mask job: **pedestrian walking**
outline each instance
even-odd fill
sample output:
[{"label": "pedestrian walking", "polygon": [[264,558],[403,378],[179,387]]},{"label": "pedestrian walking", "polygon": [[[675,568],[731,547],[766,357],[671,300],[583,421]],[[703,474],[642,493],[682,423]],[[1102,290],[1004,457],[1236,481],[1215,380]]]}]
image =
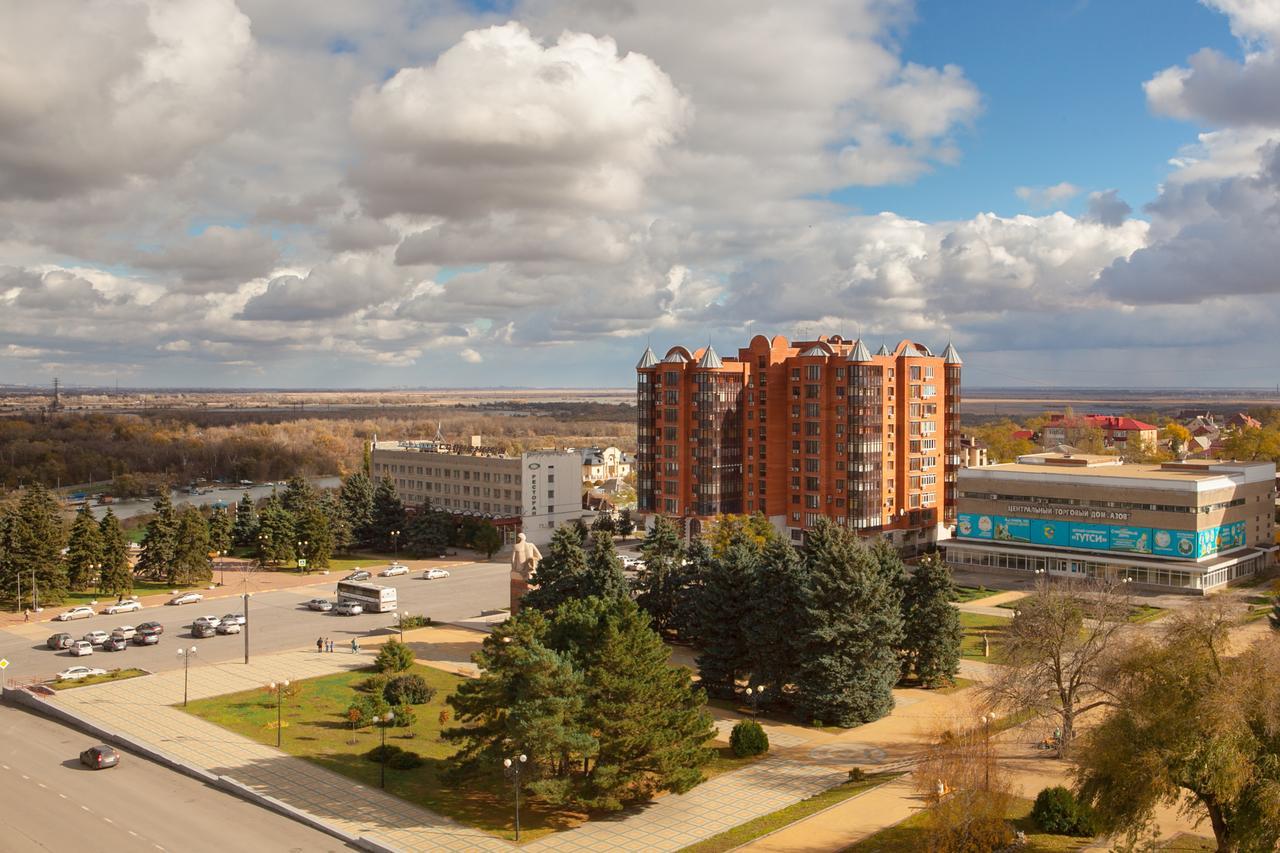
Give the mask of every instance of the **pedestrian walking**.
[{"label": "pedestrian walking", "polygon": [[351,641],[351,651],[354,655],[359,652],[359,646],[357,641],[354,637]]},{"label": "pedestrian walking", "polygon": [[29,622],[30,614],[30,613],[29,609],[24,609],[24,621]]},{"label": "pedestrian walking", "polygon": [[334,642],[330,637],[327,641],[327,650],[330,654],[334,652]]},{"label": "pedestrian walking", "polygon": [[318,653],[323,653],[324,647],[324,643],[323,638],[318,638],[316,644]]}]

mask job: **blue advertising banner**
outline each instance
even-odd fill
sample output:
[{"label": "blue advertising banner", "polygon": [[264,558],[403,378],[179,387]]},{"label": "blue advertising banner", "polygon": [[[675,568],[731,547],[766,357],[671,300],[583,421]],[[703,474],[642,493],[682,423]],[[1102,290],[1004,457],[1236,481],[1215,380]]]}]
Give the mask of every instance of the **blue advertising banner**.
[{"label": "blue advertising banner", "polygon": [[1040,520],[1032,520],[1030,524],[1031,536],[1031,543],[1060,547],[1070,547],[1070,523],[1062,521]]},{"label": "blue advertising banner", "polygon": [[993,535],[994,522],[992,516],[975,514],[961,513],[958,517],[957,530],[960,538],[981,539],[991,539]]},{"label": "blue advertising banner", "polygon": [[1194,558],[1196,554],[1196,534],[1192,531],[1183,531],[1160,529],[1154,529],[1153,534],[1153,545],[1152,552],[1157,555],[1177,557],[1187,559]]},{"label": "blue advertising banner", "polygon": [[1070,547],[1099,550],[1108,550],[1110,546],[1110,532],[1108,527],[1103,525],[1080,523],[1071,523],[1069,543]]},{"label": "blue advertising banner", "polygon": [[1031,520],[1022,518],[1014,518],[997,516],[994,538],[998,540],[1026,542],[1031,542]]},{"label": "blue advertising banner", "polygon": [[1116,526],[1110,528],[1110,550],[1145,554],[1152,553],[1152,530],[1148,528],[1140,528]]},{"label": "blue advertising banner", "polygon": [[1186,559],[1197,559],[1245,546],[1246,526],[1243,521],[1199,531],[1190,531],[1103,525],[1086,523],[962,513],[958,515],[957,534],[959,538],[1033,543],[1046,546],[1165,556]]}]

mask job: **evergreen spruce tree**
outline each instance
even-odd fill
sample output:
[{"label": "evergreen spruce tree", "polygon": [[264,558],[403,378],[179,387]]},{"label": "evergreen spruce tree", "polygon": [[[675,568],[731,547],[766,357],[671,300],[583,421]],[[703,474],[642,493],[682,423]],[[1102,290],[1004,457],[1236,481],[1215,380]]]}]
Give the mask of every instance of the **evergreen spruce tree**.
[{"label": "evergreen spruce tree", "polygon": [[902,675],[914,673],[922,684],[929,687],[938,687],[952,682],[959,668],[963,633],[958,610],[950,603],[955,594],[955,587],[949,570],[937,553],[924,556],[907,584],[902,604],[904,636],[902,647]]},{"label": "evergreen spruce tree", "polygon": [[155,580],[168,579],[177,551],[177,534],[178,530],[177,517],[167,492],[163,492],[153,505],[154,515],[147,525],[141,545],[142,549],[140,558],[137,565],[137,574]]},{"label": "evergreen spruce tree", "polygon": [[683,551],[675,528],[666,517],[658,515],[641,548],[644,564],[638,575],[638,603],[651,617],[655,628],[661,633],[675,627],[679,591],[676,585]]},{"label": "evergreen spruce tree", "polygon": [[700,650],[696,659],[702,687],[712,696],[724,698],[735,695],[737,677],[749,667],[749,655],[744,625],[747,613],[754,605],[749,595],[760,566],[760,552],[755,544],[738,535],[731,540],[723,556],[710,558],[699,595]]},{"label": "evergreen spruce tree", "polygon": [[266,500],[258,514],[258,532],[256,546],[257,558],[260,565],[276,564],[277,565],[294,560],[294,527],[293,520],[283,508],[278,496],[274,494]]},{"label": "evergreen spruce tree", "polygon": [[473,537],[472,542],[474,549],[484,554],[486,559],[490,559],[502,546],[502,535],[494,525],[488,520],[483,520],[477,529]]},{"label": "evergreen spruce tree", "polygon": [[12,525],[9,510],[5,508],[0,508],[0,586],[6,599],[13,601],[16,609],[22,605],[18,600],[17,573],[10,562]]},{"label": "evergreen spruce tree", "polygon": [[113,594],[119,597],[132,593],[132,584],[133,574],[129,563],[128,548],[122,527],[112,510],[108,508],[106,513],[99,523],[100,536],[102,547],[102,557],[100,575],[98,582],[100,592],[109,595]]},{"label": "evergreen spruce tree", "polygon": [[354,545],[354,534],[343,505],[339,493],[335,490],[326,490],[321,496],[318,502],[318,507],[325,517],[333,542],[332,548],[334,553],[348,553]]},{"label": "evergreen spruce tree", "polygon": [[765,686],[765,697],[770,701],[781,699],[796,671],[795,654],[796,626],[803,623],[807,580],[804,563],[789,542],[775,536],[766,544],[753,576],[743,619],[752,684]]},{"label": "evergreen spruce tree", "polygon": [[103,549],[98,522],[93,516],[88,504],[83,504],[77,513],[70,532],[66,562],[69,589],[77,591],[86,590],[98,580],[100,566],[103,560]]},{"label": "evergreen spruce tree", "polygon": [[461,745],[455,758],[460,773],[496,774],[503,760],[516,751],[528,755],[527,771],[531,790],[553,802],[568,802],[573,796],[570,774],[596,751],[595,739],[582,728],[583,698],[582,678],[564,658],[543,643],[548,627],[546,618],[538,611],[524,609],[519,616],[497,625],[473,658],[482,675],[466,681],[448,698],[458,725],[442,732],[445,739]]},{"label": "evergreen spruce tree", "polygon": [[40,606],[59,603],[65,598],[68,584],[66,567],[60,553],[65,539],[58,503],[39,482],[26,486],[16,508],[9,513],[6,538],[4,576],[4,587],[15,595],[20,584],[24,601]]},{"label": "evergreen spruce tree", "polygon": [[635,532],[636,527],[632,511],[629,507],[623,507],[618,516],[616,533],[622,537],[624,541]]},{"label": "evergreen spruce tree", "polygon": [[630,801],[645,800],[662,791],[685,792],[703,780],[701,769],[712,756],[706,745],[715,732],[710,715],[704,709],[705,695],[693,686],[688,670],[670,665],[669,652],[657,633],[648,626],[648,619],[631,600],[621,600],[613,605],[615,615],[607,622],[595,663],[585,671],[585,729],[593,733],[598,743],[594,761],[590,763],[580,803],[589,808],[617,810]]},{"label": "evergreen spruce tree", "polygon": [[296,475],[288,480],[285,490],[281,498],[282,507],[292,515],[296,516],[301,514],[305,509],[315,506],[318,500],[318,494],[312,485],[303,477]]},{"label": "evergreen spruce tree", "polygon": [[584,548],[589,545],[590,534],[590,530],[587,524],[580,518],[576,518],[571,522],[571,526],[577,534]]},{"label": "evergreen spruce tree", "polygon": [[358,472],[347,476],[343,481],[339,495],[350,530],[353,542],[358,545],[369,545],[373,537],[372,525],[373,513],[374,487],[367,474]]},{"label": "evergreen spruce tree", "polygon": [[611,535],[616,532],[616,520],[611,510],[601,509],[598,513],[591,526],[592,531],[602,531]]},{"label": "evergreen spruce tree", "polygon": [[396,543],[392,533],[399,530],[402,541],[407,525],[407,516],[404,506],[390,477],[384,476],[378,483],[373,496],[372,521],[371,526],[372,534],[372,543],[375,547],[389,551]]},{"label": "evergreen spruce tree", "polygon": [[543,559],[538,564],[531,588],[522,601],[522,606],[546,612],[554,611],[562,602],[572,598],[583,596],[583,578],[587,571],[587,560],[576,531],[570,524],[555,529]]},{"label": "evergreen spruce tree", "polygon": [[603,531],[596,531],[591,534],[586,570],[582,577],[580,594],[598,597],[607,601],[618,599],[629,598],[629,587],[613,544],[611,535]]},{"label": "evergreen spruce tree", "polygon": [[674,616],[673,625],[680,639],[696,647],[702,647],[702,618],[701,609],[705,579],[712,570],[713,555],[707,543],[697,536],[686,547],[683,560],[678,561],[674,577],[670,584],[675,596]]},{"label": "evergreen spruce tree", "polygon": [[240,547],[255,547],[257,540],[257,523],[255,503],[246,491],[236,505],[232,537],[233,545]]},{"label": "evergreen spruce tree", "polygon": [[847,727],[875,720],[887,714],[893,707],[892,689],[898,680],[900,669],[897,650],[901,640],[902,622],[896,595],[872,552],[848,531],[821,517],[810,531],[805,556],[808,585],[803,623],[798,626],[795,703],[809,718]]},{"label": "evergreen spruce tree", "polygon": [[414,557],[423,558],[437,557],[446,553],[453,527],[452,517],[447,513],[433,509],[428,503],[410,521],[404,538],[406,552]]},{"label": "evergreen spruce tree", "polygon": [[232,546],[234,522],[230,510],[224,509],[214,509],[208,519],[208,534],[211,551],[222,552],[229,552]]},{"label": "evergreen spruce tree", "polygon": [[207,523],[197,508],[187,504],[178,514],[174,558],[167,568],[166,581],[175,586],[187,586],[208,581],[212,575]]},{"label": "evergreen spruce tree", "polygon": [[317,501],[304,505],[301,511],[293,516],[296,553],[295,556],[307,560],[307,570],[329,567],[334,547],[334,541],[328,518]]}]

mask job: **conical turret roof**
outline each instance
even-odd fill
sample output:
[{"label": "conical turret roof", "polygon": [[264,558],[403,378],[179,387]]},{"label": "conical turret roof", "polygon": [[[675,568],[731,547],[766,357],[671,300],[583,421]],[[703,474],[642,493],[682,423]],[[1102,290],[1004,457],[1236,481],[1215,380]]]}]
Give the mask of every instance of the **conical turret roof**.
[{"label": "conical turret roof", "polygon": [[636,369],[643,369],[655,367],[659,362],[651,348],[647,346],[640,360],[636,365]]},{"label": "conical turret roof", "polygon": [[922,357],[922,354],[912,344],[908,343],[901,353],[902,357]]},{"label": "conical turret roof", "polygon": [[719,369],[723,367],[723,363],[711,344],[708,344],[697,365],[699,369]]},{"label": "conical turret roof", "polygon": [[882,343],[876,353],[877,356],[886,356],[891,355],[887,348],[885,344]]},{"label": "conical turret roof", "polygon": [[870,362],[871,356],[865,344],[859,338],[855,344],[847,359],[850,362]]},{"label": "conical turret roof", "polygon": [[949,340],[942,356],[944,364],[954,364],[959,365],[963,364],[962,360],[958,352]]}]

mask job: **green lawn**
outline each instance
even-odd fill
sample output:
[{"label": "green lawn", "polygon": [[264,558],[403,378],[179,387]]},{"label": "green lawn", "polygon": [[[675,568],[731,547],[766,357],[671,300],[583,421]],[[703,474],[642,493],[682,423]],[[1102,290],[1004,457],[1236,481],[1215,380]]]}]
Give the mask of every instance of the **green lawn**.
[{"label": "green lawn", "polygon": [[1144,604],[1140,604],[1132,607],[1127,618],[1128,622],[1135,624],[1150,622],[1165,616],[1168,612],[1166,609]]},{"label": "green lawn", "polygon": [[[964,637],[962,641],[962,656],[967,659],[983,661],[990,663],[998,663],[1000,644],[1004,633],[1008,627],[1010,619],[1003,617],[965,612],[961,611],[960,621],[964,631]],[[986,632],[990,641],[991,651],[990,657],[983,658],[982,632]]]},{"label": "green lawn", "polygon": [[[134,579],[132,594],[140,597],[148,595],[161,594],[167,594],[175,589],[182,591],[194,589],[200,591],[207,587],[208,583],[192,586],[175,586],[164,582],[148,581]],[[116,600],[114,595],[90,591],[80,592],[67,592],[64,603],[58,608],[67,608],[78,605],[88,604],[95,599],[104,607]]]},{"label": "green lawn", "polygon": [[[929,848],[926,827],[929,812],[923,811],[894,826],[881,831],[845,849],[844,853],[915,853]],[[1076,838],[1039,832],[1029,816],[1033,801],[1017,797],[1006,814],[1015,829],[1027,833],[1027,846],[1022,849],[1031,853],[1066,853],[1083,849],[1091,844],[1091,839]]]},{"label": "green lawn", "polygon": [[679,853],[717,853],[730,850],[853,797],[896,778],[901,774],[885,773],[870,775],[861,781],[842,783],[800,802],[752,820],[693,845],[683,848]]},{"label": "green lawn", "polygon": [[956,596],[951,600],[961,603],[972,601],[996,595],[1006,591],[997,589],[990,589],[983,586],[974,587],[970,586],[956,586]]},{"label": "green lawn", "polygon": [[149,674],[141,669],[133,668],[109,670],[105,675],[84,677],[86,678],[65,681],[60,679],[50,682],[49,686],[56,690],[65,690],[99,683],[136,677]]}]

